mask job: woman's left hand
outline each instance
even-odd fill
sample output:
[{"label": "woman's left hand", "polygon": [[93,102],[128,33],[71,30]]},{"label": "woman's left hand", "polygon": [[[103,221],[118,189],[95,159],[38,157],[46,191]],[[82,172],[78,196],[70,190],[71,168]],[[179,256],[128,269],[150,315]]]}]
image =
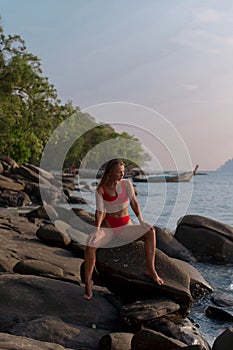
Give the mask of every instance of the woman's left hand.
[{"label": "woman's left hand", "polygon": [[152,225],[143,220],[143,221],[140,222],[141,225],[144,229],[149,230],[153,227]]}]

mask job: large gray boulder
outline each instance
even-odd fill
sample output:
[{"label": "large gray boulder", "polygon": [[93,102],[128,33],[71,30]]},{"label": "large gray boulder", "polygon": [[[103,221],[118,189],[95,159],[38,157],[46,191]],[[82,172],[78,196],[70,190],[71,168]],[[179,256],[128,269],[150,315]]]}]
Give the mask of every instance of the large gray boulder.
[{"label": "large gray boulder", "polygon": [[156,268],[159,275],[164,279],[165,284],[161,286],[157,284],[145,275],[145,264],[144,243],[139,241],[115,248],[99,249],[97,252],[97,258],[96,267],[100,277],[103,281],[104,285],[111,291],[119,295],[127,301],[133,301],[139,297],[145,299],[149,297],[162,296],[173,300],[181,306],[181,310],[186,312],[190,307],[192,299],[189,288],[190,282],[189,274],[184,271],[170,258],[157,249],[156,260]]},{"label": "large gray boulder", "polygon": [[37,237],[41,240],[47,244],[59,247],[64,247],[68,246],[71,242],[71,238],[63,231],[58,230],[54,225],[50,224],[45,224],[44,226],[40,226],[37,231],[36,234]]},{"label": "large gray boulder", "polygon": [[120,332],[116,332],[118,333],[110,333],[106,335],[100,340],[98,350],[130,350],[131,348],[131,342],[133,335],[132,333]]},{"label": "large gray boulder", "polygon": [[199,328],[191,322],[188,318],[183,318],[178,316],[173,318],[173,315],[168,315],[157,319],[155,319],[148,323],[147,323],[146,327],[166,335],[169,337],[176,339],[190,346],[197,344],[201,347],[201,350],[209,350],[210,346],[199,330]]},{"label": "large gray boulder", "polygon": [[26,217],[31,220],[32,219],[36,219],[53,220],[53,221],[57,219],[58,218],[58,214],[53,206],[44,204],[32,210],[26,214]]},{"label": "large gray boulder", "polygon": [[16,192],[23,191],[25,188],[25,186],[22,181],[21,183],[17,182],[10,178],[2,175],[0,175],[0,189],[3,190],[8,190]]},{"label": "large gray boulder", "polygon": [[168,299],[162,298],[158,298],[154,299],[149,299],[141,301],[137,301],[131,304],[127,304],[121,307],[121,314],[125,323],[130,326],[135,325],[142,325],[148,322],[161,317],[171,314],[175,314],[180,308],[178,304]]},{"label": "large gray boulder", "polygon": [[215,305],[222,307],[233,307],[233,295],[232,295],[225,293],[217,292],[212,295],[211,300]]},{"label": "large gray boulder", "polygon": [[71,252],[66,249],[62,249],[61,247],[45,245],[43,242],[36,237],[38,226],[28,221],[27,218],[15,215],[10,215],[8,211],[0,210],[0,238],[1,242],[0,255],[0,272],[7,272],[11,273],[16,270],[17,273],[39,275],[48,275],[54,278],[61,278],[68,281],[79,283],[80,279],[79,271],[83,260],[73,256]]},{"label": "large gray boulder", "polygon": [[29,196],[24,192],[19,191],[3,190],[0,194],[0,205],[6,207],[20,207],[32,204],[32,202]]},{"label": "large gray boulder", "polygon": [[65,347],[65,348],[61,345],[48,342],[40,341],[28,338],[21,336],[15,336],[10,334],[4,333],[0,333],[0,349],[11,350],[64,350],[73,350],[73,349]]},{"label": "large gray boulder", "polygon": [[196,259],[193,255],[189,249],[188,249],[183,245],[175,238],[173,234],[166,229],[163,229],[159,227],[156,227],[157,248],[162,251],[167,255],[170,257],[182,260],[189,262],[194,262],[197,260]]},{"label": "large gray boulder", "polygon": [[233,228],[227,225],[208,218],[196,215],[186,215],[179,222],[175,234],[175,238],[180,242],[193,253],[196,258],[201,261],[212,261],[233,262]]},{"label": "large gray boulder", "polygon": [[212,350],[232,350],[233,338],[233,328],[228,328],[220,335],[216,338],[213,345]]},{"label": "large gray boulder", "polygon": [[206,310],[205,309],[205,314],[209,317],[215,320],[216,320],[223,322],[233,322],[233,310],[229,308],[221,308],[213,306],[208,306]]},{"label": "large gray boulder", "polygon": [[54,277],[63,278],[64,276],[63,269],[60,267],[56,266],[53,264],[47,262],[36,260],[32,260],[28,259],[28,260],[21,261],[16,264],[13,269],[14,272],[26,275],[35,275],[47,277]]},{"label": "large gray boulder", "polygon": [[176,349],[180,347],[185,347],[186,344],[175,339],[166,336],[161,333],[148,329],[143,329],[135,334],[132,339],[132,343],[131,344],[132,350],[153,350],[157,349],[162,350],[172,350]]},{"label": "large gray boulder", "polygon": [[31,181],[39,183],[39,173],[37,172],[25,165],[21,165],[21,166],[17,168],[14,170],[14,174],[18,174],[27,179],[31,180]]},{"label": "large gray boulder", "polygon": [[213,292],[214,289],[211,286],[205,279],[199,271],[192,265],[184,261],[177,259],[173,259],[174,262],[183,270],[190,276],[190,290],[191,294],[194,299],[200,299],[207,294]]},{"label": "large gray boulder", "polygon": [[41,168],[36,166],[33,164],[25,162],[24,164],[23,162],[23,166],[24,166],[29,169],[33,171],[33,172],[38,174],[49,180],[53,180],[54,179],[54,175],[52,173],[45,170]]},{"label": "large gray boulder", "polygon": [[1,331],[16,335],[55,343],[76,349],[83,347],[89,347],[93,349],[98,349],[98,345],[101,338],[108,333],[120,330],[120,320],[118,310],[107,299],[103,293],[95,291],[95,297],[88,301],[83,298],[84,288],[76,284],[37,276],[26,276],[15,274],[4,274],[0,276],[0,319]]}]

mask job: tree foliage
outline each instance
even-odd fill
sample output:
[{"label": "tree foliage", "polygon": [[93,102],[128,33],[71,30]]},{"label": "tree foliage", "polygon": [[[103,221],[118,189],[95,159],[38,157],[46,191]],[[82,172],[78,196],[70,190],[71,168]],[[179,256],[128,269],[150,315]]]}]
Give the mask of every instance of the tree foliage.
[{"label": "tree foliage", "polygon": [[9,155],[19,162],[27,161],[38,162],[44,146],[53,130],[66,118],[76,111],[70,102],[62,106],[60,99],[59,101],[55,87],[49,83],[47,78],[42,76],[41,64],[39,58],[29,53],[28,53],[24,42],[18,35],[5,37],[3,30],[0,26],[0,146],[1,152]]},{"label": "tree foliage", "polygon": [[[2,27],[0,27],[0,150],[2,154],[8,155],[20,163],[27,161],[38,164],[44,148],[51,135],[53,135],[52,144],[54,148],[54,155],[56,155],[57,149],[61,144],[65,145],[72,136],[78,135],[75,141],[70,148],[65,159],[65,167],[75,163],[78,167],[86,157],[86,166],[94,166],[101,158],[101,154],[102,150],[96,146],[108,140],[117,139],[119,142],[113,147],[118,147],[118,156],[127,159],[133,158],[137,159],[136,164],[142,165],[148,159],[148,155],[144,152],[138,140],[126,133],[117,133],[111,126],[102,124],[97,124],[94,119],[89,115],[81,112],[78,107],[74,107],[70,101],[63,105],[57,96],[57,92],[54,86],[50,84],[47,77],[43,77],[42,72],[40,59],[36,56],[28,52],[24,42],[19,35],[9,36],[5,35]],[[54,132],[58,126],[62,124],[66,120],[67,122],[62,133],[58,133]],[[109,159],[111,157],[112,148],[108,147]],[[129,141],[127,145],[119,141],[125,139]],[[85,156],[93,149],[96,151],[90,153],[90,157]],[[132,146],[131,141],[135,141]]]},{"label": "tree foliage", "polygon": [[109,124],[97,124],[92,126],[89,130],[81,135],[72,146],[69,151],[66,158],[65,164],[70,164],[74,163],[78,166],[82,166],[84,168],[88,168],[97,169],[106,162],[106,159],[117,158],[125,159],[126,165],[133,163],[142,166],[146,160],[150,159],[148,155],[144,151],[139,141],[132,136],[124,132],[120,133],[116,132]]}]

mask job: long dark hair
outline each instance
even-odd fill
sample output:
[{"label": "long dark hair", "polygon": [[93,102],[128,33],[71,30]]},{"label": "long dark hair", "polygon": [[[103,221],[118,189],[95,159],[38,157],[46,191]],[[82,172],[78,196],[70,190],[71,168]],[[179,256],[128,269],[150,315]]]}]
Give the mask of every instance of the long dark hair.
[{"label": "long dark hair", "polygon": [[124,166],[124,162],[120,159],[111,159],[106,165],[104,171],[104,173],[102,177],[98,186],[98,188],[106,183],[109,179],[111,175],[113,170],[117,165]]}]

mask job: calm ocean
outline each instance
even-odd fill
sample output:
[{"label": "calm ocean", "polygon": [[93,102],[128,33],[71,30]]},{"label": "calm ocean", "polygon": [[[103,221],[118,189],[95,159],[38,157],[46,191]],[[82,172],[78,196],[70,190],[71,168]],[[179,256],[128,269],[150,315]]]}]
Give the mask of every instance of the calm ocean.
[{"label": "calm ocean", "polygon": [[[233,227],[233,174],[220,172],[209,172],[204,175],[195,176],[189,183],[137,183],[136,187],[138,194],[138,200],[141,206],[145,220],[158,226],[167,228],[174,230],[177,222],[183,215],[188,214],[200,215],[205,216],[229,225]],[[214,289],[216,293],[225,293],[233,299],[233,264],[223,265],[219,264],[217,265],[197,263],[195,266]],[[190,316],[200,327],[200,331],[205,337],[211,345],[216,337],[231,324],[214,321],[205,316],[204,311],[208,305],[213,305],[207,296],[207,298],[199,302],[194,305]],[[87,199],[91,200],[93,205],[83,206],[83,208],[89,211],[94,211],[94,195],[87,192],[82,192],[82,196]],[[92,181],[88,180],[89,184]]]}]

